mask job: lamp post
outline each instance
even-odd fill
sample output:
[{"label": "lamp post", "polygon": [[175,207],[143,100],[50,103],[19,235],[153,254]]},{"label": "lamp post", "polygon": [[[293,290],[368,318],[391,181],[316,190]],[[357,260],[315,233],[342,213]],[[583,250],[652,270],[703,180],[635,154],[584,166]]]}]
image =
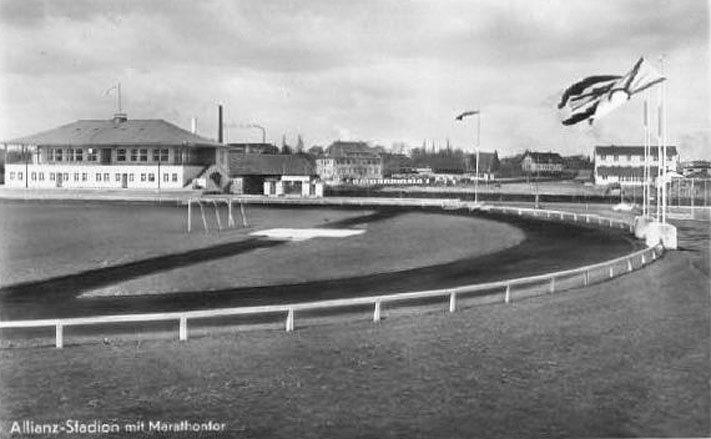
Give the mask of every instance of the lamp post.
[{"label": "lamp post", "polygon": [[475,203],[479,202],[478,194],[479,176],[479,166],[480,132],[480,128],[481,112],[478,110],[469,110],[471,111],[466,111],[457,116],[454,120],[461,121],[466,117],[476,115],[477,117],[477,123],[476,146],[476,166],[475,170],[476,174],[475,187]]}]

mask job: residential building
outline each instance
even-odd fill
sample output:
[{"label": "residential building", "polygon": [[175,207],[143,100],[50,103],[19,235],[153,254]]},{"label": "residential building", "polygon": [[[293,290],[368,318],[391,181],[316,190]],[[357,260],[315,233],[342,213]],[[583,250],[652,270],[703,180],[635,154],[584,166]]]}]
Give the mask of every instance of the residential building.
[{"label": "residential building", "polygon": [[[595,146],[594,179],[596,185],[604,185],[615,183],[622,185],[639,186],[643,185],[644,169],[644,146]],[[667,170],[676,172],[679,162],[679,155],[675,146],[667,146]],[[659,172],[658,148],[655,146],[650,149],[649,161],[651,177],[654,181]]]},{"label": "residential building", "polygon": [[562,158],[558,153],[548,152],[538,152],[526,151],[521,161],[521,168],[523,173],[529,175],[541,176],[560,175],[563,170],[563,166],[564,162]]},{"label": "residential building", "polygon": [[227,149],[225,145],[199,136],[161,119],[129,120],[125,113],[119,113],[109,120],[81,120],[25,137],[2,142],[6,151],[6,188],[123,189],[180,189],[190,185],[197,179],[202,178],[215,188],[222,188],[227,182]]},{"label": "residential building", "polygon": [[383,159],[364,142],[351,142],[337,141],[327,148],[324,155],[316,159],[316,170],[321,179],[328,184],[334,184],[349,183],[366,180],[383,178]]}]

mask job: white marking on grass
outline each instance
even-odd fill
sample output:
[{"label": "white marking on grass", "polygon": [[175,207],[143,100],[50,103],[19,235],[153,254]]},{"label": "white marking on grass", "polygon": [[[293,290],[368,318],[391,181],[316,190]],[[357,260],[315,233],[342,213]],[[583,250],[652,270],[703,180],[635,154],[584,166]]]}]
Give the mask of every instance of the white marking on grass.
[{"label": "white marking on grass", "polygon": [[303,241],[314,238],[343,238],[363,234],[366,230],[340,229],[332,229],[310,228],[301,229],[287,228],[276,228],[252,232],[250,235],[257,236],[263,236],[270,239],[292,241]]}]

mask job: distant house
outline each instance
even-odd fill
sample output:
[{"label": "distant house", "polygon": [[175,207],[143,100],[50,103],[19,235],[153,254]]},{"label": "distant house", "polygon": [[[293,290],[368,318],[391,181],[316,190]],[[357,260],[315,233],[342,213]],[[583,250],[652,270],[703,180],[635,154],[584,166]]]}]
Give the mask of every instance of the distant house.
[{"label": "distant house", "polygon": [[522,158],[521,165],[522,173],[530,175],[560,175],[563,170],[563,159],[558,153],[548,152],[537,152],[527,151]]},{"label": "distant house", "polygon": [[379,154],[372,149],[364,142],[352,142],[336,141],[327,148],[324,155],[316,159],[316,170],[321,179],[330,184],[337,184],[355,182],[363,180],[378,179],[383,178],[383,161]]},{"label": "distant house", "polygon": [[289,155],[275,154],[248,154],[231,152],[229,158],[229,172],[232,185],[230,192],[240,194],[291,195],[322,195],[322,188],[318,194],[317,175],[314,164],[308,155],[302,154]]},{"label": "distant house", "polygon": [[276,145],[269,143],[229,143],[228,146],[230,151],[232,152],[248,154],[279,154],[279,149]]},{"label": "distant house", "polygon": [[703,160],[698,160],[694,161],[686,162],[680,164],[681,172],[684,177],[695,178],[707,178],[711,177],[711,162]]},{"label": "distant house", "polygon": [[198,178],[202,178],[219,190],[226,184],[227,166],[227,149],[225,145],[199,136],[161,119],[129,120],[125,113],[118,113],[110,120],[81,120],[28,136],[2,142],[7,153],[5,167],[7,188],[54,188],[77,189],[84,188],[107,189],[180,189],[190,184]]},{"label": "distant house", "polygon": [[[644,175],[644,146],[618,146],[613,145],[609,146],[595,146],[594,180],[596,185],[606,185],[614,183],[622,185],[639,186],[643,185]],[[675,146],[667,146],[667,171],[676,171],[679,163],[679,156]],[[651,147],[649,159],[652,182],[657,178],[659,168],[658,151],[657,147]]]}]

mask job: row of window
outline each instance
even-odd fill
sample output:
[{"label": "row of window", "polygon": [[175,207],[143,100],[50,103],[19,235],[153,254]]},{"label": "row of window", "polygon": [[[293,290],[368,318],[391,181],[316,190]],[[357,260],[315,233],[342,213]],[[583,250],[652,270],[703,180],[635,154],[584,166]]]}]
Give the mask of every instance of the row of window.
[{"label": "row of window", "polygon": [[[48,175],[50,181],[60,180],[65,181],[70,181],[70,173],[58,173],[50,172]],[[95,173],[95,182],[107,182],[111,181],[111,173]],[[154,182],[156,179],[156,174],[152,173],[140,173],[140,181],[145,182]],[[178,182],[178,173],[163,173],[163,182]],[[30,172],[30,179],[33,181],[45,181],[45,172]],[[80,173],[76,172],[72,173],[73,181],[88,181],[88,173]],[[9,180],[23,180],[24,176],[23,172],[9,172]],[[122,181],[122,173],[114,173],[114,179],[117,183]],[[127,174],[127,181],[133,182],[139,174]]]},{"label": "row of window", "polygon": [[[83,162],[86,156],[86,161],[93,162],[97,162],[97,149],[93,148],[86,149],[86,154],[84,148],[49,148],[47,151],[47,157],[48,161],[60,162],[64,161],[69,162]],[[149,149],[145,148],[120,148],[116,150],[116,161],[123,162],[129,161],[136,162],[148,162],[149,155]],[[150,150],[152,161],[157,162],[169,162],[169,149],[166,148],[162,149],[155,148]]]},{"label": "row of window", "polygon": [[[71,162],[80,162],[84,161],[84,149],[80,148],[70,148],[66,149],[60,148],[49,148],[47,152],[47,159],[50,161],[60,162],[64,161]],[[86,161],[93,162],[97,161],[97,154],[95,149],[87,149]]]}]

